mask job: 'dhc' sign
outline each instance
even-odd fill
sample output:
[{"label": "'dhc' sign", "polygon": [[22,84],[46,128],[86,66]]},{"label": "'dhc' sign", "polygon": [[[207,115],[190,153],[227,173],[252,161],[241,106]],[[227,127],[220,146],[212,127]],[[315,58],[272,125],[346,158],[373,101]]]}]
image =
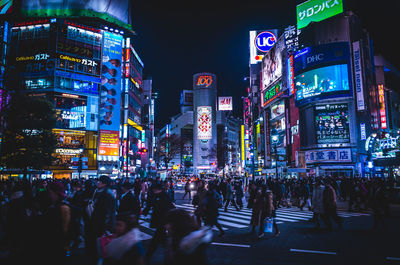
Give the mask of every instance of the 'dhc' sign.
[{"label": "'dhc' sign", "polygon": [[254,41],[255,41],[255,45],[259,51],[264,52],[268,52],[273,46],[277,40],[276,36],[272,33],[268,31],[266,31],[259,33],[256,37]]}]

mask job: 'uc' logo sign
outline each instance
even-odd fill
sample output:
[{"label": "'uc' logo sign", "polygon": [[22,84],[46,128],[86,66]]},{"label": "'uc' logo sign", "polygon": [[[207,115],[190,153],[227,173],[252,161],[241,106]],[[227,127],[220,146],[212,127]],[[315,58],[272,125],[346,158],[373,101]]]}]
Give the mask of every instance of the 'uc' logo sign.
[{"label": "'uc' logo sign", "polygon": [[267,52],[270,50],[277,40],[275,35],[272,33],[268,31],[265,31],[258,34],[255,39],[255,45],[259,51],[263,52]]},{"label": "'uc' logo sign", "polygon": [[212,83],[213,81],[212,76],[207,75],[203,75],[198,77],[196,85],[198,86],[202,86],[209,87]]}]

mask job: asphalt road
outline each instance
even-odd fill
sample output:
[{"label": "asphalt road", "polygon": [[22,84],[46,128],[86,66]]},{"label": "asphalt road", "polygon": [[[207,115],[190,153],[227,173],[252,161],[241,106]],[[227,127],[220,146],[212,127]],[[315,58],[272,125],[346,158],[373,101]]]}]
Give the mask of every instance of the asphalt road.
[{"label": "asphalt road", "polygon": [[[301,212],[298,208],[281,208],[277,211],[278,225],[281,232],[277,238],[267,234],[262,239],[258,239],[256,235],[251,235],[248,225],[252,211],[246,208],[238,212],[231,206],[227,212],[220,211],[219,220],[225,231],[225,236],[219,237],[216,230],[213,242],[208,248],[207,253],[209,264],[215,265],[219,264],[242,265],[271,264],[288,265],[305,264],[309,265],[340,264],[400,264],[399,242],[400,238],[400,206],[393,207],[392,216],[385,219],[386,227],[373,231],[371,229],[373,221],[371,213],[346,213],[344,202],[338,203],[342,208],[339,212],[343,221],[343,228],[339,229],[335,226],[330,232],[323,227],[317,231],[309,220],[313,213],[306,210]],[[148,227],[148,218],[142,218],[140,228],[145,239],[144,244],[146,248],[154,231]],[[182,200],[183,190],[176,190],[176,206],[193,212],[193,208],[188,199]],[[89,264],[82,248],[69,258],[68,264]],[[150,264],[161,265],[163,261],[164,248],[160,247],[154,254]],[[5,264],[4,253],[0,257],[0,264]]]}]

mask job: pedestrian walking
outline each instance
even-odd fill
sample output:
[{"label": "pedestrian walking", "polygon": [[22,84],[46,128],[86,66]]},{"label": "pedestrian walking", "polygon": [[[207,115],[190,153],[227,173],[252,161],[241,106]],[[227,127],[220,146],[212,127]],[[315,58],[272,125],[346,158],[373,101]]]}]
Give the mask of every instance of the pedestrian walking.
[{"label": "pedestrian walking", "polygon": [[323,186],[322,181],[321,179],[317,179],[315,187],[313,191],[312,200],[312,210],[314,214],[313,218],[316,224],[316,228],[319,229],[320,227],[320,221],[323,217],[324,211],[324,204],[323,200],[324,196],[324,191],[325,187]]},{"label": "pedestrian walking", "polygon": [[262,236],[264,232],[263,232],[262,228],[264,220],[263,218],[265,215],[265,191],[264,187],[260,186],[257,189],[255,197],[253,201],[252,214],[250,223],[252,227],[251,232],[253,235],[257,226],[259,227],[259,231],[257,235]]},{"label": "pedestrian walking", "polygon": [[342,225],[342,221],[340,217],[339,217],[337,213],[336,194],[335,190],[332,185],[328,182],[325,187],[323,194],[324,215],[324,219],[328,229],[332,229],[331,218],[341,229]]},{"label": "pedestrian walking", "polygon": [[210,226],[211,227],[215,226],[219,229],[220,233],[220,236],[224,235],[224,231],[221,226],[218,222],[218,218],[219,212],[218,208],[222,206],[221,203],[221,196],[217,193],[216,188],[214,184],[210,184],[204,198],[204,202],[202,204],[204,208],[203,210],[204,218],[204,222],[206,226]]},{"label": "pedestrian walking", "polygon": [[225,208],[225,212],[227,212],[227,209],[230,203],[234,204],[233,205],[236,209],[238,211],[240,210],[235,202],[234,197],[234,193],[233,188],[231,183],[231,179],[229,179],[227,180],[226,189],[226,197]]},{"label": "pedestrian walking", "polygon": [[206,248],[212,239],[212,233],[210,229],[205,227],[200,229],[199,228],[196,222],[189,213],[182,209],[173,209],[168,212],[166,226],[169,240],[168,240],[166,260],[164,264],[169,265],[179,265],[184,264],[199,265],[203,265],[207,264]]},{"label": "pedestrian walking", "polygon": [[138,217],[132,214],[127,213],[125,214],[120,214],[116,216],[116,222],[114,228],[115,233],[114,236],[115,236],[105,247],[105,253],[107,258],[105,258],[103,264],[106,265],[143,265],[145,252],[143,245],[140,238],[140,231],[138,228]]},{"label": "pedestrian walking", "polygon": [[140,202],[138,196],[138,194],[135,194],[132,189],[132,184],[127,181],[122,184],[121,190],[122,188],[122,194],[119,201],[118,214],[127,213],[133,214],[138,217],[140,216],[141,207],[140,206]]},{"label": "pedestrian walking", "polygon": [[93,211],[90,218],[89,237],[89,244],[88,248],[89,254],[93,259],[93,263],[97,263],[98,258],[97,251],[97,239],[105,234],[111,234],[112,229],[115,223],[116,209],[116,199],[113,193],[110,188],[111,182],[110,177],[106,175],[102,175],[97,182],[97,189],[94,195],[94,202]]},{"label": "pedestrian walking", "polygon": [[148,203],[143,211],[143,215],[146,216],[152,208],[152,214],[150,224],[150,228],[155,228],[156,230],[150,243],[146,253],[145,259],[146,263],[149,263],[152,256],[159,244],[164,243],[166,239],[166,235],[165,226],[166,218],[168,211],[174,207],[169,197],[165,191],[163,186],[161,183],[157,183],[152,186],[152,191],[153,195],[149,198],[151,199]]},{"label": "pedestrian walking", "polygon": [[190,201],[191,199],[191,193],[190,182],[187,180],[185,184],[185,187],[184,188],[185,192],[183,196],[183,199],[185,199],[185,198],[188,193],[189,199]]}]

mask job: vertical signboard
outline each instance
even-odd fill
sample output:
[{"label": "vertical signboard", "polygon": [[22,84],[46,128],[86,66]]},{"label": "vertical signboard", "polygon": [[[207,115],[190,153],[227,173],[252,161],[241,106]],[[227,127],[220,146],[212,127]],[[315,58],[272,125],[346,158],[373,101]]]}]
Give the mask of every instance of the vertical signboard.
[{"label": "vertical signboard", "polygon": [[241,158],[244,163],[245,159],[245,142],[244,144],[245,138],[244,140],[245,136],[245,129],[244,125],[241,125]]},{"label": "vertical signboard", "polygon": [[361,56],[360,45],[359,41],[357,41],[353,43],[353,57],[354,63],[355,83],[356,88],[357,104],[357,111],[361,111],[365,110],[364,93],[363,88],[363,80],[361,62]]},{"label": "vertical signboard", "polygon": [[197,121],[198,129],[197,127],[198,133],[198,139],[203,140],[208,140],[212,139],[212,110],[210,106],[199,106],[197,109]]},{"label": "vertical signboard", "polygon": [[287,62],[287,85],[289,89],[289,95],[293,95],[295,92],[294,74],[294,65],[293,61],[294,59],[292,54],[288,59]]},{"label": "vertical signboard", "polygon": [[122,45],[123,37],[109,32],[104,32],[103,39],[103,56],[102,61],[101,90],[105,92],[101,94],[100,101],[100,132],[99,155],[112,155],[119,156],[118,151],[110,154],[109,152],[102,152],[101,145],[106,146],[105,145],[114,147],[118,150],[119,142],[120,119],[121,99],[121,73],[122,51]]},{"label": "vertical signboard", "polygon": [[383,129],[387,129],[387,119],[386,112],[385,95],[384,88],[382,84],[380,85],[378,85],[378,92],[379,104],[381,127]]}]

